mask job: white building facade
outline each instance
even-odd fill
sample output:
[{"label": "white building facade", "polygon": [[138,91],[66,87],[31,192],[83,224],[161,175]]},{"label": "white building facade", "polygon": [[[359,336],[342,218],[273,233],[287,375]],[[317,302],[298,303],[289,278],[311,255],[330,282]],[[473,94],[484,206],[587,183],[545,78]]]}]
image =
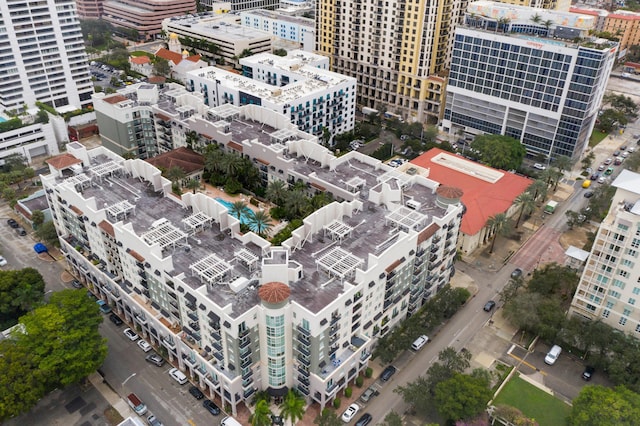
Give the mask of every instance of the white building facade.
[{"label": "white building facade", "polygon": [[258,389],[282,396],[287,389],[296,388],[309,400],[327,405],[367,366],[375,342],[448,283],[453,271],[457,235],[464,207],[458,200],[447,198],[447,190],[426,177],[426,170],[407,175],[356,151],[338,158],[310,137],[300,138],[287,126],[286,117],[254,105],[239,108],[225,105],[211,109],[220,133],[228,135],[230,142],[218,141],[225,149],[239,149],[273,180],[278,179],[290,184],[305,183],[310,192],[325,191],[336,201],[309,215],[282,246],[274,246],[252,232],[240,233],[240,223],[220,202],[203,193],[184,193],[180,199],[171,194],[171,182],[161,176],[160,171],[143,160],[125,160],[101,146],[89,151],[77,142],[68,145],[68,153],[50,160],[50,174],[41,178],[61,240],[61,250],[74,274],[134,327],[142,337],[164,352],[206,395],[232,407],[249,400]]},{"label": "white building facade", "polygon": [[601,321],[616,329],[640,339],[640,277],[640,174],[626,170],[622,171],[612,184],[616,189],[609,212],[600,225],[571,305],[570,314],[596,321]]},{"label": "white building facade", "polygon": [[25,105],[30,108],[37,102],[45,103],[61,111],[75,110],[90,104],[93,91],[81,29],[74,0],[44,0],[37,2],[30,2],[23,0],[5,0],[0,3],[0,67],[3,71],[0,81],[0,112],[13,110],[21,111]]},{"label": "white building facade", "polygon": [[23,157],[28,164],[32,164],[34,157],[45,157],[59,154],[59,142],[54,130],[54,125],[51,121],[47,123],[43,123],[25,124],[21,127],[15,129],[0,133],[0,164],[4,164],[4,158],[13,155],[19,155]]},{"label": "white building facade", "polygon": [[241,21],[242,25],[268,32],[281,39],[300,43],[300,48],[305,51],[309,52],[313,52],[315,48],[315,21],[312,19],[293,16],[278,11],[258,10],[244,11],[240,13]]}]

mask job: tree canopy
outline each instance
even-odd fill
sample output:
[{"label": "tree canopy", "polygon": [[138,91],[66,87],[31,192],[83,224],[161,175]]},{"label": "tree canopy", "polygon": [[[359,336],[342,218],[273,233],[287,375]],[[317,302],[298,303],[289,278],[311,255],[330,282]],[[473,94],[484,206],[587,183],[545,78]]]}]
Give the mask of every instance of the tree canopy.
[{"label": "tree canopy", "polygon": [[640,418],[640,395],[631,391],[623,386],[620,386],[613,389],[601,386],[584,386],[577,398],[572,401],[572,409],[568,421],[569,426],[626,426],[637,425]]},{"label": "tree canopy", "polygon": [[504,170],[513,170],[519,168],[527,151],[517,139],[508,136],[489,134],[484,134],[476,137],[472,144],[473,150],[469,156],[475,157],[492,167]]},{"label": "tree canopy", "polygon": [[477,416],[485,410],[486,406],[492,395],[488,380],[484,377],[454,373],[451,378],[438,384],[435,390],[435,400],[439,414],[449,420],[460,420],[471,419]]},{"label": "tree canopy", "polygon": [[45,283],[43,277],[35,268],[26,268],[21,270],[14,270],[0,271],[0,326],[4,330],[18,323],[18,319],[23,315],[38,305],[43,302]]}]

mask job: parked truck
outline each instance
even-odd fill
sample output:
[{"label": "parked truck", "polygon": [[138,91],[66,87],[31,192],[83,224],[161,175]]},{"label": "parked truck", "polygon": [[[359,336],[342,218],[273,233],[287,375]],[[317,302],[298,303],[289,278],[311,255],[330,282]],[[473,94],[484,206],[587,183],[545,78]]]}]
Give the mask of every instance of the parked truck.
[{"label": "parked truck", "polygon": [[544,208],[544,213],[549,214],[553,214],[559,202],[551,200],[549,201],[548,201]]}]

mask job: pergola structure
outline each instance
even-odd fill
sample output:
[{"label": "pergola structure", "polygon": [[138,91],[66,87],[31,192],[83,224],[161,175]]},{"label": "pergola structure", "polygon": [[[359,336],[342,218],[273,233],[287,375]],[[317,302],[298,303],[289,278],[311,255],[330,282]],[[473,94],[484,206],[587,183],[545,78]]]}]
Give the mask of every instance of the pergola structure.
[{"label": "pergola structure", "polygon": [[214,254],[210,254],[210,255],[189,266],[193,274],[197,275],[200,278],[201,282],[205,282],[208,284],[220,283],[228,274],[233,268],[225,261]]},{"label": "pergola structure", "polygon": [[107,161],[107,162],[93,166],[90,169],[91,174],[97,176],[101,181],[103,177],[111,175],[115,172],[123,170],[122,165],[117,163],[113,161]]},{"label": "pergola structure", "polygon": [[201,212],[196,212],[187,217],[182,219],[182,223],[189,229],[191,234],[195,234],[196,233],[212,226],[213,218]]},{"label": "pergola structure", "polygon": [[222,120],[230,122],[235,118],[239,117],[240,113],[240,108],[232,104],[226,103],[209,109],[208,114],[213,120]]},{"label": "pergola structure", "polygon": [[316,261],[317,267],[331,276],[339,277],[342,281],[346,277],[352,275],[356,268],[357,268],[364,264],[363,260],[353,255],[340,247],[335,247]]},{"label": "pergola structure", "polygon": [[80,174],[74,175],[66,179],[65,178],[65,182],[73,185],[79,193],[82,189],[87,188],[90,184],[91,180],[86,174],[82,173]]},{"label": "pergola structure", "polygon": [[159,243],[163,250],[169,246],[174,247],[179,241],[187,242],[188,235],[177,228],[166,219],[164,219],[153,224],[150,230],[142,234],[141,236],[147,244],[152,245]]},{"label": "pergola structure", "polygon": [[130,203],[126,200],[124,200],[117,203],[106,208],[107,214],[113,219],[117,221],[125,219],[130,212],[135,210],[135,206]]},{"label": "pergola structure", "polygon": [[354,193],[362,189],[364,186],[366,182],[363,178],[356,176],[354,176],[346,182],[347,190],[352,193]]},{"label": "pergola structure", "polygon": [[337,219],[335,219],[330,223],[323,227],[325,237],[328,234],[333,241],[337,240],[341,241],[349,235],[354,228]]},{"label": "pergola structure", "polygon": [[400,206],[399,208],[390,213],[385,217],[387,224],[391,222],[395,226],[402,230],[416,229],[426,226],[427,216],[404,206]]},{"label": "pergola structure", "polygon": [[259,257],[250,251],[244,248],[243,248],[238,251],[234,252],[234,256],[240,264],[246,267],[250,271],[254,271],[258,266]]},{"label": "pergola structure", "polygon": [[283,128],[276,131],[270,134],[271,142],[276,143],[283,143],[289,140],[294,139],[298,137],[298,132],[292,129],[287,128]]}]

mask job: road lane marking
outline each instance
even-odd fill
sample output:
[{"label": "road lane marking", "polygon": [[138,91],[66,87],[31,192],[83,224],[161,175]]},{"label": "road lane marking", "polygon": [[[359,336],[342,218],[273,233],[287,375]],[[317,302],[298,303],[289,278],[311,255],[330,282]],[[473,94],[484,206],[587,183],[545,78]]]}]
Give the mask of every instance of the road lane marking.
[{"label": "road lane marking", "polygon": [[541,370],[540,370],[536,367],[523,359],[511,353],[509,353],[509,355],[520,362],[520,363],[525,365],[531,368],[536,371],[537,371],[546,376],[547,374],[545,371]]}]

